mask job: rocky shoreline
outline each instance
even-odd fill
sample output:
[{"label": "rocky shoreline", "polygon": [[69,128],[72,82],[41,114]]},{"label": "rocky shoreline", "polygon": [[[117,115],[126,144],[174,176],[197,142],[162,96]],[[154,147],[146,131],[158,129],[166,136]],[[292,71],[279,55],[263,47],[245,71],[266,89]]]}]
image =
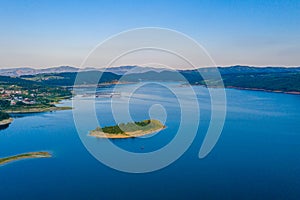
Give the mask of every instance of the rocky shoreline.
[{"label": "rocky shoreline", "polygon": [[13,118],[8,118],[10,119],[1,120],[0,122],[0,126],[5,126],[11,124],[13,122]]},{"label": "rocky shoreline", "polygon": [[107,133],[100,131],[94,131],[96,130],[90,131],[89,136],[92,136],[98,138],[118,139],[134,138],[139,137],[140,137],[160,131],[166,128],[165,126],[162,128],[156,129],[145,131],[140,131],[142,130],[131,132],[127,132],[120,134],[115,134]]}]

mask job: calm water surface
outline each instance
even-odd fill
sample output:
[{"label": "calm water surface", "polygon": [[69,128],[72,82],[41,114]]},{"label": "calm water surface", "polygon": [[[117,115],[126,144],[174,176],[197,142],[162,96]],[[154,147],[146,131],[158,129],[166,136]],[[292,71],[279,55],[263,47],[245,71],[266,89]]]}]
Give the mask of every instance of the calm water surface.
[{"label": "calm water surface", "polygon": [[[85,148],[78,135],[74,123],[72,111],[62,111],[50,113],[15,115],[15,121],[6,129],[0,131],[0,157],[31,151],[49,151],[53,153],[53,158],[47,159],[34,159],[15,162],[0,167],[0,199],[139,199],[300,199],[300,96],[252,91],[226,90],[228,103],[226,121],[221,137],[212,152],[204,159],[198,159],[198,153],[209,123],[210,113],[210,103],[206,89],[199,86],[194,86],[201,109],[201,120],[197,136],[191,146],[180,159],[164,169],[150,173],[142,174],[132,174],[120,172],[110,168],[96,160]],[[134,121],[149,118],[148,109],[155,104],[161,104],[167,112],[166,124],[168,128],[153,137],[112,141],[118,146],[132,152],[148,152],[159,149],[170,142],[174,137],[179,126],[180,108],[174,94],[164,87],[157,84],[149,84],[138,89],[130,101],[130,112]],[[106,98],[98,98],[95,103],[99,122],[103,125],[111,125],[115,123],[111,112],[110,99]],[[170,82],[168,86],[184,94],[185,88]],[[93,138],[88,138],[101,146],[101,140]],[[93,97],[85,97],[84,101],[93,101]],[[124,91],[133,85],[123,85]],[[109,87],[98,91],[112,91]],[[65,101],[64,105],[71,105],[71,101]],[[122,105],[122,95],[118,102]],[[86,88],[83,92],[89,92]]]}]

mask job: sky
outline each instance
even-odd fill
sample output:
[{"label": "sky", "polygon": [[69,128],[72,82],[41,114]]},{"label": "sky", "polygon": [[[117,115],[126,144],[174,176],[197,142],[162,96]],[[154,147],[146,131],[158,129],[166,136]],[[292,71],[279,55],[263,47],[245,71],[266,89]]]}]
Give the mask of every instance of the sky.
[{"label": "sky", "polygon": [[[89,0],[84,1],[78,0],[0,0],[0,68],[25,67],[41,68],[64,65],[81,67],[84,60],[91,50],[111,36],[127,30],[144,27],[158,27],[170,29],[180,32],[192,38],[205,48],[217,66],[241,65],[262,66],[300,66],[300,1],[294,0],[228,0],[224,1],[210,0],[205,1],[201,0],[180,1],[172,0],[138,0],[134,1],[100,0],[95,1]],[[144,64],[132,59],[123,62],[117,64]],[[117,45],[124,45],[133,41],[126,41]],[[198,65],[207,66],[206,62]],[[182,44],[182,48],[189,49]],[[164,41],[163,37],[158,40]]]}]

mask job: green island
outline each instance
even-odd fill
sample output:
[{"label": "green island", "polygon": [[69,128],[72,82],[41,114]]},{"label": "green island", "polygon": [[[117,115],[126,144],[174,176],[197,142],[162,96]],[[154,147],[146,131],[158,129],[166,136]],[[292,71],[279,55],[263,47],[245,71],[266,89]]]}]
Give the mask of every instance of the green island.
[{"label": "green island", "polygon": [[8,157],[2,158],[0,158],[0,165],[2,165],[6,164],[10,162],[16,161],[24,159],[37,158],[49,158],[53,156],[50,153],[46,152],[28,152],[30,153],[25,153],[21,154]]},{"label": "green island", "polygon": [[107,126],[102,128],[98,127],[94,130],[90,131],[89,135],[94,137],[101,138],[109,138],[113,139],[124,138],[132,138],[139,137],[159,131],[167,127],[158,120],[154,119],[147,119],[149,120],[144,120],[139,122],[135,122],[121,123],[117,125],[113,126]]}]

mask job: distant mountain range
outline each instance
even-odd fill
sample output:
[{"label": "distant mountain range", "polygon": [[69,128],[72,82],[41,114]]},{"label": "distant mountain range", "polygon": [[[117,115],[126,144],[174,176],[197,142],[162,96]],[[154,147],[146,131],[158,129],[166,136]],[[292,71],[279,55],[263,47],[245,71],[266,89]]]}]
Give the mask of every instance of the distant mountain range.
[{"label": "distant mountain range", "polygon": [[[197,70],[172,70],[160,68],[132,66],[125,66],[110,68],[105,70],[92,68],[81,69],[73,67],[63,66],[61,67],[42,69],[21,68],[9,69],[4,69],[0,70],[0,82],[13,84],[19,82],[26,84],[33,83],[54,86],[63,86],[72,87],[79,71],[83,76],[77,84],[84,85],[99,83],[112,83],[116,81],[127,82],[160,81],[168,81],[186,83],[194,85],[201,85],[206,86],[207,80],[211,83],[216,83],[223,81],[225,87],[232,88],[254,90],[260,90],[276,92],[282,92],[296,94],[300,94],[300,67],[254,67],[244,66],[218,67],[218,70],[222,76],[222,79],[210,75],[217,69],[215,68],[200,68]],[[204,81],[202,75],[205,74],[206,80]],[[97,79],[101,77],[100,81]]]},{"label": "distant mountain range", "polygon": [[[113,67],[105,69],[91,67],[87,68],[81,69],[75,67],[67,66],[61,66],[57,67],[48,68],[40,69],[36,69],[28,67],[20,68],[12,68],[0,69],[0,75],[5,76],[17,77],[25,75],[49,74],[52,73],[76,72],[81,71],[101,71],[110,72],[118,75],[131,74],[139,74],[152,71],[154,72],[173,71],[175,70],[164,68],[145,67],[135,66],[127,66]],[[300,67],[257,67],[245,66],[235,65],[237,66],[223,67],[218,67],[221,74],[235,74],[256,73],[273,73],[296,72],[300,72]],[[216,69],[207,67],[208,68],[198,68],[202,72],[208,72]],[[196,70],[177,70],[180,72],[188,72],[197,71]]]},{"label": "distant mountain range", "polygon": [[9,76],[16,77],[24,75],[32,75],[48,73],[55,73],[70,72],[74,72],[78,71],[78,68],[67,66],[61,66],[59,67],[48,68],[42,69],[36,69],[27,67],[21,68],[12,68],[0,69],[0,75],[5,76]]},{"label": "distant mountain range", "polygon": [[[104,71],[106,72],[110,72],[119,75],[130,74],[134,74],[143,73],[151,71],[157,72],[168,71],[172,71],[172,70],[164,68],[145,67],[136,66],[119,66],[121,67],[116,67],[108,68]],[[102,71],[101,68],[100,71]]]},{"label": "distant mountain range", "polygon": [[40,74],[59,73],[68,72],[89,71],[100,71],[111,72],[118,75],[122,75],[126,73],[130,74],[135,73],[142,73],[150,71],[160,72],[163,71],[168,71],[168,69],[160,68],[148,67],[130,66],[126,66],[114,67],[105,69],[90,67],[82,69],[76,68],[77,67],[65,66],[60,66],[58,67],[47,68],[41,69],[36,69],[28,67],[16,68],[12,68],[0,69],[0,75],[5,76],[18,77],[24,75],[35,75]]}]

